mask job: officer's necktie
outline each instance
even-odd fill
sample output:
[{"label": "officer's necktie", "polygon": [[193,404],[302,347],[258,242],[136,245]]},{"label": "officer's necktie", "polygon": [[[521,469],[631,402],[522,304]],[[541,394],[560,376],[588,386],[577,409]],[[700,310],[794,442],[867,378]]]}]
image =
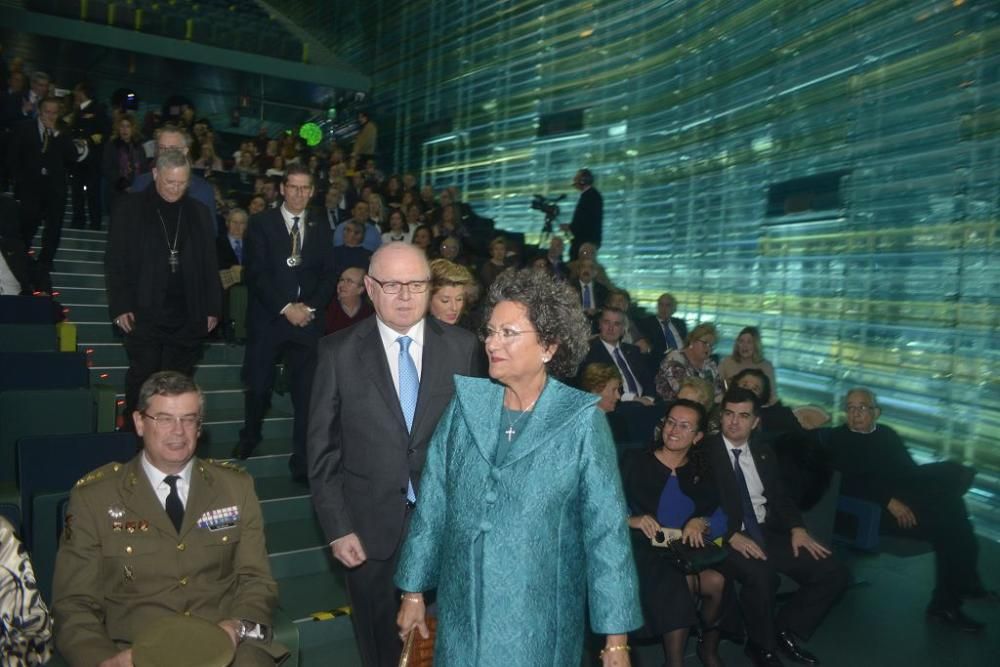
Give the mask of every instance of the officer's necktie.
[{"label": "officer's necktie", "polygon": [[740,464],[740,455],[744,450],[741,448],[735,448],[732,450],[734,457],[734,472],[741,497],[743,512],[743,522],[744,528],[747,533],[760,547],[764,547],[764,538],[762,530],[756,516],[750,496],[746,479]]},{"label": "officer's necktie", "polygon": [[241,239],[234,239],[233,244],[233,249],[236,256],[239,264],[243,265],[243,258],[242,251],[243,251]]},{"label": "officer's necktie", "polygon": [[629,392],[635,395],[639,395],[639,388],[637,382],[618,346],[614,348],[614,358],[625,380]]},{"label": "officer's necktie", "polygon": [[47,152],[53,133],[52,129],[46,128],[44,131],[42,150],[42,154],[43,153]]},{"label": "officer's necktie", "polygon": [[582,306],[584,310],[588,310],[592,308],[592,302],[591,287],[589,283],[583,286],[582,301]]},{"label": "officer's necktie", "polygon": [[177,490],[177,482],[180,478],[175,475],[169,475],[164,478],[164,481],[171,489],[166,499],[165,506],[166,512],[179,534],[182,525],[184,513],[184,508]]},{"label": "officer's necktie", "polygon": [[[397,339],[400,345],[399,362],[399,396],[400,406],[409,432],[412,430],[413,421],[419,390],[419,380],[415,363],[408,351],[412,339],[407,336],[402,336]],[[412,485],[412,481],[408,480],[406,497],[408,502],[415,503],[415,493]]]},{"label": "officer's necktie", "polygon": [[669,320],[664,320],[662,323],[662,327],[665,339],[667,345],[667,349],[679,349],[679,346],[678,342],[672,333],[669,324]]},{"label": "officer's necktie", "polygon": [[299,227],[299,216],[293,216],[293,225],[291,231],[291,255],[295,257],[299,257],[301,252],[300,234]]}]

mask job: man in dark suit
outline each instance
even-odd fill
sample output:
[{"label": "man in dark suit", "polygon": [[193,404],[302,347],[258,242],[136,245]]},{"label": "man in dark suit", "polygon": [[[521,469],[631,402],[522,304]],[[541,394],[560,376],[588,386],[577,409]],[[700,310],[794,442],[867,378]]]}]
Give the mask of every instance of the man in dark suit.
[{"label": "man in dark suit", "polygon": [[141,385],[153,373],[163,370],[174,370],[190,376],[201,355],[204,339],[215,327],[221,314],[221,286],[217,269],[214,242],[214,225],[207,210],[185,194],[191,170],[186,158],[178,152],[167,152],[158,157],[154,173],[154,186],[145,191],[117,198],[113,212],[105,257],[105,269],[110,317],[124,335],[123,343],[130,362],[125,381],[125,428],[129,428]]},{"label": "man in dark suit", "polygon": [[577,259],[580,247],[584,243],[591,243],[599,247],[602,241],[603,211],[603,199],[600,193],[593,187],[594,177],[588,169],[580,169],[573,178],[573,186],[581,193],[570,224],[560,226],[564,232],[569,232],[573,235],[570,251],[570,261]]},{"label": "man in dark suit", "polygon": [[592,341],[588,352],[580,366],[581,370],[591,363],[599,363],[610,364],[618,369],[622,382],[622,401],[634,401],[650,407],[655,401],[655,387],[654,374],[647,357],[634,345],[622,342],[626,324],[626,314],[617,308],[605,307],[602,311],[598,324],[599,333],[598,338]]},{"label": "man in dark suit", "polygon": [[248,336],[243,369],[245,386],[245,422],[234,456],[248,458],[261,439],[264,414],[269,404],[275,378],[275,364],[282,353],[288,370],[294,411],[293,452],[289,464],[293,479],[304,482],[306,478],[306,430],[317,343],[323,332],[323,315],[336,287],[330,230],[320,211],[305,210],[313,192],[312,176],[304,165],[289,165],[280,188],[284,201],[282,205],[255,215],[250,221],[244,251],[244,280],[249,290]]},{"label": "man in dark suit", "polygon": [[83,152],[77,148],[69,134],[58,127],[60,100],[49,97],[40,102],[38,118],[24,122],[13,133],[8,159],[9,172],[16,182],[15,195],[22,205],[22,232],[25,245],[29,247],[41,223],[45,220],[41,251],[38,256],[39,265],[48,273],[60,242],[67,190],[67,172]]},{"label": "man in dark suit", "polygon": [[72,182],[73,224],[74,228],[85,228],[85,207],[89,218],[91,229],[100,229],[102,217],[101,196],[101,163],[106,140],[110,131],[110,121],[103,106],[93,99],[93,89],[89,83],[81,82],[73,90],[74,103],[76,107],[72,127],[72,133],[75,138],[86,143],[89,149],[87,157],[76,165]]},{"label": "man in dark suit", "polygon": [[580,260],[577,264],[577,280],[570,280],[570,285],[579,295],[584,312],[593,322],[597,314],[603,306],[608,295],[608,288],[596,281],[596,267],[593,260]]},{"label": "man in dark suit", "polygon": [[374,254],[365,285],[377,315],[321,340],[309,424],[309,474],[315,508],[335,557],[347,568],[346,577],[356,635],[365,667],[396,667],[401,649],[395,622],[399,601],[392,578],[413,508],[420,498],[420,479],[431,435],[454,390],[453,375],[476,375],[481,352],[473,334],[425,316],[429,301],[430,270],[424,253],[414,246],[399,242],[384,245]]},{"label": "man in dark suit", "polygon": [[[808,639],[848,584],[849,575],[845,567],[831,556],[831,552],[811,537],[795,504],[782,487],[777,459],[771,447],[751,437],[759,422],[760,403],[753,392],[737,387],[726,393],[721,404],[721,434],[706,438],[704,445],[719,491],[721,505],[728,518],[726,536],[730,557],[718,567],[727,578],[733,578],[741,583],[740,601],[748,632],[745,652],[755,666],[774,667],[782,664],[776,653],[778,649],[795,662],[816,665],[819,660],[799,644],[799,638]],[[799,588],[788,603],[775,615],[775,573],[784,573],[799,584]]]},{"label": "man in dark suit", "polygon": [[651,357],[658,362],[670,349],[683,349],[688,330],[684,320],[673,316],[677,306],[676,299],[670,293],[662,293],[657,301],[657,314],[644,319],[640,325],[645,336],[651,345]]},{"label": "man in dark suit", "polygon": [[218,265],[219,270],[229,269],[234,266],[242,266],[244,254],[243,245],[248,222],[248,216],[245,210],[238,208],[233,208],[228,213],[226,219],[226,234],[218,237],[216,241]]}]

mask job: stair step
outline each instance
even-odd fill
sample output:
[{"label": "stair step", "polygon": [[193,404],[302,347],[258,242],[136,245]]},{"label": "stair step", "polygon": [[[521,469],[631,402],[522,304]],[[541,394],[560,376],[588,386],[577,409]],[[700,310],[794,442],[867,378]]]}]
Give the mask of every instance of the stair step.
[{"label": "stair step", "polygon": [[70,274],[95,274],[104,275],[104,262],[95,256],[95,258],[79,259],[73,259],[61,257],[56,259],[53,264],[53,274],[57,273]]},{"label": "stair step", "polygon": [[94,270],[86,272],[78,272],[52,271],[51,278],[54,289],[61,291],[63,287],[67,286],[86,287],[94,287],[105,288],[105,282],[103,268],[96,266]]},{"label": "stair step", "polygon": [[278,580],[308,575],[319,575],[341,577],[339,566],[335,563],[328,547],[321,543],[314,548],[295,551],[273,553],[270,557],[272,576]]},{"label": "stair step", "polygon": [[[203,388],[205,397],[205,415],[211,415],[222,410],[229,411],[242,409],[244,405],[244,392],[241,386],[223,389],[213,389]],[[272,398],[272,406],[284,414],[294,414],[289,394],[282,395],[274,394]]]},{"label": "stair step", "polygon": [[106,291],[103,287],[99,288],[90,288],[74,285],[65,285],[59,288],[54,288],[53,295],[60,302],[68,302],[84,304],[107,305],[107,298]]},{"label": "stair step", "polygon": [[[243,409],[237,410],[219,411],[209,415],[203,427],[213,440],[236,442],[239,437],[239,431],[243,428],[244,420]],[[288,414],[272,410],[264,420],[262,428],[262,439],[290,438],[292,430],[292,417]]]},{"label": "stair step", "polygon": [[[252,457],[244,461],[236,461],[237,464],[245,467],[254,475],[269,476],[279,474],[275,471],[287,472],[287,463],[277,462],[271,460],[278,457],[291,455],[291,441],[289,436],[262,440],[258,445]],[[204,430],[202,439],[198,447],[198,457],[226,460],[230,458],[232,451],[239,439],[221,439],[210,430]]]},{"label": "stair step", "polygon": [[[287,520],[276,520],[268,517],[265,521],[265,531],[269,553],[274,558],[283,552],[317,548],[326,542],[318,523],[315,518]],[[304,503],[311,509],[309,497],[304,498],[291,498],[262,501],[262,505],[265,509],[269,504],[299,501]]]},{"label": "stair step", "polygon": [[301,497],[303,494],[308,495],[310,490],[307,485],[295,482],[291,478],[287,465],[287,458],[285,458],[285,467],[281,475],[275,476],[255,477],[255,486],[258,497],[261,501],[268,500],[275,500]]},{"label": "stair step", "polygon": [[[87,352],[92,366],[122,366],[128,364],[127,355],[120,341],[102,343],[82,342],[78,345],[78,351]],[[204,346],[204,353],[200,363],[211,364],[242,364],[244,355],[244,347],[220,342],[213,342]]]}]

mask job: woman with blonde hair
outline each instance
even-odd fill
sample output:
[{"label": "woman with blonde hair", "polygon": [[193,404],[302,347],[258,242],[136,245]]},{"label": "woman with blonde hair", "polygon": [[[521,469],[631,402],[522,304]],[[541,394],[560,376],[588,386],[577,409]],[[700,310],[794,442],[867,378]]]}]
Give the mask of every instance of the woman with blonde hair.
[{"label": "woman with blonde hair", "polygon": [[771,362],[764,357],[762,341],[759,329],[753,326],[747,326],[741,330],[734,342],[732,354],[724,358],[719,365],[719,372],[727,386],[731,385],[734,377],[742,371],[748,369],[756,369],[762,371],[770,380],[771,396],[765,404],[769,405],[777,401],[777,386],[774,368]]},{"label": "woman with blonde hair", "polygon": [[473,282],[473,276],[467,268],[446,259],[435,259],[430,263],[431,271],[431,288],[430,311],[435,318],[448,324],[456,325],[463,314],[466,297],[466,287]]},{"label": "woman with blonde hair", "polygon": [[580,377],[580,388],[590,393],[600,396],[597,406],[601,411],[607,414],[613,411],[619,402],[622,391],[622,385],[621,374],[617,367],[604,363],[590,363],[585,366]]}]

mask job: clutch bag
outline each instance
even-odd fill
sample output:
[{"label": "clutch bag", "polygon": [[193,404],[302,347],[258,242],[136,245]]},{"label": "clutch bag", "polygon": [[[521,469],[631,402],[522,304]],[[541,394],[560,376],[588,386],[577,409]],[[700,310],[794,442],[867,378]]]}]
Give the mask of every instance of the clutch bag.
[{"label": "clutch bag", "polygon": [[437,618],[428,616],[426,622],[429,632],[428,638],[424,639],[415,627],[406,638],[398,667],[431,667],[433,663],[434,646],[436,635]]},{"label": "clutch bag", "polygon": [[670,564],[685,574],[696,574],[704,570],[709,569],[725,560],[727,553],[725,549],[712,542],[705,542],[704,546],[699,548],[686,545],[680,540],[675,539],[668,542],[667,547],[663,550],[663,554]]}]

